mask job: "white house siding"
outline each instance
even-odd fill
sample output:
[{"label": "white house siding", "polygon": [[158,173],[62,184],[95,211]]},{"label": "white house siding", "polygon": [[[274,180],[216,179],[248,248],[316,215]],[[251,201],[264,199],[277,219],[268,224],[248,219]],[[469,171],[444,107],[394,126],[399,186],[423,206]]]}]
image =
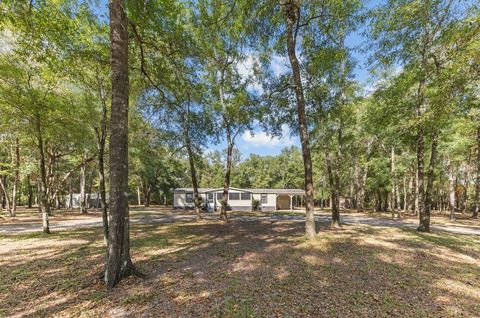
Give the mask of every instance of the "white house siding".
[{"label": "white house siding", "polygon": [[[231,207],[232,211],[252,211],[252,196],[247,200],[241,200],[241,195],[243,193],[249,193],[247,192],[237,191],[233,190],[229,190],[229,193],[238,193],[240,197],[240,199],[238,200],[229,199],[227,204]],[[217,199],[216,204],[218,210],[221,206],[221,200]],[[218,194],[223,194],[223,191],[216,191],[218,192],[214,192],[214,198],[216,198]]]},{"label": "white house siding", "polygon": [[[260,204],[261,210],[262,211],[275,211],[276,209],[276,194],[266,194],[267,196],[267,203],[262,203]],[[252,195],[255,200],[259,200],[261,202],[261,198],[262,194],[258,194],[256,193]]]},{"label": "white house siding", "polygon": [[193,207],[193,203],[191,204],[187,204],[186,201],[186,194],[184,193],[174,193],[174,208],[182,208]]},{"label": "white house siding", "polygon": [[[229,193],[238,193],[240,197],[236,200],[229,198],[228,203],[233,211],[252,211],[252,198],[261,202],[262,195],[267,195],[267,203],[261,203],[261,211],[273,211],[277,210],[277,207],[284,209],[290,209],[290,195],[303,195],[304,191],[300,189],[244,189],[230,188]],[[217,196],[223,194],[223,189],[219,188],[216,189],[208,188],[199,189],[203,202],[207,202],[208,194],[212,195],[212,201],[208,201],[208,210],[212,211],[221,207],[221,201]],[[186,192],[192,193],[192,188],[180,188],[175,190],[174,195],[174,207],[179,208],[193,208],[193,202],[189,203],[186,203]],[[241,194],[250,193],[251,197],[245,200],[241,200]]]},{"label": "white house siding", "polygon": [[[194,208],[194,204],[193,201],[189,203],[186,202],[186,193],[174,193],[174,208]],[[199,193],[200,196],[203,200],[204,203],[206,199],[206,195],[202,193]]]}]

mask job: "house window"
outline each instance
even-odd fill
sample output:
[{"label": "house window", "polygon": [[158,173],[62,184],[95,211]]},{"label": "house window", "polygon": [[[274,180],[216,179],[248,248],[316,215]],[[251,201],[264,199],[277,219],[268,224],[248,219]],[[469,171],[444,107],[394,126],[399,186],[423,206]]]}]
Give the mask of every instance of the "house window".
[{"label": "house window", "polygon": [[191,193],[186,193],[186,203],[192,203],[193,201],[193,193],[189,192]]},{"label": "house window", "polygon": [[239,200],[240,198],[240,193],[229,193],[229,200]]},{"label": "house window", "polygon": [[223,200],[223,193],[217,193],[217,201],[219,201]]},{"label": "house window", "polygon": [[267,194],[262,194],[261,197],[261,203],[264,204],[268,203],[268,198]]},{"label": "house window", "polygon": [[249,193],[241,193],[241,200],[246,200],[250,201],[251,199],[251,194]]},{"label": "house window", "polygon": [[213,193],[208,193],[208,202],[213,202]]}]

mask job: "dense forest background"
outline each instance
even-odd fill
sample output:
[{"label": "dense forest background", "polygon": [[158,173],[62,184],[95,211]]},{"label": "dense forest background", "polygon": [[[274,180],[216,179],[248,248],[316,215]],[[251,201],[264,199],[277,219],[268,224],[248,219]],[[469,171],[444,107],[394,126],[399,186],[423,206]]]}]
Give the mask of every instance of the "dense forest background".
[{"label": "dense forest background", "polygon": [[[301,44],[297,43],[313,169],[314,198],[317,205],[331,204],[331,198],[345,197],[353,209],[393,210],[418,213],[428,204],[433,209],[457,212],[478,214],[480,183],[480,109],[479,98],[480,60],[479,11],[477,6],[467,1],[388,1],[369,9],[360,1],[326,1],[322,8],[307,0],[300,7],[303,20],[296,25]],[[170,204],[174,187],[192,187],[193,182],[202,187],[224,187],[226,170],[231,171],[230,186],[244,188],[305,188],[302,148],[288,146],[277,156],[252,155],[243,159],[235,144],[239,135],[259,127],[273,136],[280,136],[286,124],[289,134],[299,135],[292,71],[274,73],[272,61],[286,55],[284,25],[275,13],[275,2],[229,1],[172,1],[128,1],[130,48],[130,115],[129,182],[131,203],[137,203],[137,191],[143,204]],[[108,126],[110,96],[108,19],[93,3],[77,1],[2,1],[0,7],[0,207],[13,216],[18,205],[44,205],[48,210],[68,206],[65,198],[70,193],[101,193],[102,183],[108,191],[108,155]],[[369,65],[375,85],[368,92],[354,79],[353,68],[357,62],[351,53],[366,47],[372,49]],[[367,42],[357,47],[347,47],[346,38],[353,32],[362,32]],[[211,150],[213,144],[226,144],[225,151]],[[239,66],[247,61],[251,70],[245,75]]]}]

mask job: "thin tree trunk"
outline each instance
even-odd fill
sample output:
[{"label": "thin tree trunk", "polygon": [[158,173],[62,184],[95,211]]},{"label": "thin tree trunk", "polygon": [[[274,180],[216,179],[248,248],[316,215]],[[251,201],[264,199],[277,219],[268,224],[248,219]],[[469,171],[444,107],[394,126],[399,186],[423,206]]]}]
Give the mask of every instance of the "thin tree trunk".
[{"label": "thin tree trunk", "polygon": [[477,137],[476,141],[477,141],[476,173],[475,184],[474,205],[473,211],[472,218],[477,219],[479,214],[480,206],[480,126],[478,126],[477,129]]},{"label": "thin tree trunk", "polygon": [[10,205],[10,199],[8,195],[8,191],[6,185],[6,176],[0,176],[0,186],[3,194],[3,198],[5,205],[5,207],[6,211],[11,215],[9,216],[13,216],[11,212]]},{"label": "thin tree trunk", "polygon": [[419,194],[418,181],[418,170],[419,169],[415,168],[414,188],[414,193],[413,204],[414,202],[413,213],[414,215],[418,215],[419,211],[419,197],[418,192]]},{"label": "thin tree trunk", "polygon": [[[196,221],[200,221],[201,219],[200,202],[200,198],[198,190],[198,183],[196,169],[195,165],[193,149],[192,148],[188,128],[186,128],[185,131],[185,139],[189,162],[190,168],[191,177],[193,188],[193,192],[194,202],[196,217]],[[226,215],[225,213],[225,217],[226,219]]]},{"label": "thin tree trunk", "polygon": [[[198,190],[198,181],[196,168],[195,163],[195,155],[192,147],[190,135],[190,104],[187,104],[186,112],[184,113],[183,128],[183,132],[185,145],[187,150],[190,169],[191,179],[193,187],[193,194],[196,217],[197,222],[201,220],[201,202]],[[220,89],[220,96],[222,107],[224,107],[223,94],[223,89]],[[223,72],[222,74],[222,86],[223,84]],[[224,215],[226,220],[226,213],[225,215]]]},{"label": "thin tree trunk", "polygon": [[85,160],[86,156],[84,153],[84,160],[81,166],[80,175],[80,211],[82,214],[87,213],[86,198],[86,165]]},{"label": "thin tree trunk", "polygon": [[149,207],[150,205],[150,198],[151,188],[149,184],[148,180],[144,179],[142,179],[143,190],[144,202],[144,207]]},{"label": "thin tree trunk", "polygon": [[[464,189],[462,201],[463,201],[462,208],[462,215],[465,214],[466,211],[468,207],[468,186],[470,177],[469,176],[469,171],[468,167],[465,168],[464,179]],[[469,159],[467,162],[468,162],[471,160]]]},{"label": "thin tree trunk", "polygon": [[33,192],[31,182],[31,178],[29,174],[27,177],[27,189],[28,195],[27,204],[28,208],[32,208],[33,198]]},{"label": "thin tree trunk", "polygon": [[388,197],[389,199],[389,194],[387,190],[385,188],[384,191],[384,202],[383,200],[384,204],[383,211],[387,212],[389,208],[389,202]]},{"label": "thin tree trunk", "polygon": [[437,152],[437,136],[435,132],[432,138],[430,159],[428,173],[427,188],[425,194],[425,206],[423,216],[420,220],[419,231],[430,232],[430,218],[433,202],[432,198],[435,167]]},{"label": "thin tree trunk", "polygon": [[145,202],[144,206],[146,207],[150,207],[151,201],[151,189],[150,185],[148,185],[146,190],[145,197]]},{"label": "thin tree trunk", "polygon": [[129,231],[128,188],[128,113],[129,91],[128,62],[128,20],[124,8],[122,0],[109,0],[110,18],[111,64],[112,78],[112,108],[110,124],[110,135],[116,138],[111,138],[109,146],[110,188],[109,205],[110,209],[109,222],[109,237],[107,251],[107,257],[104,276],[107,289],[111,290],[122,278],[134,272],[135,269],[130,258]]},{"label": "thin tree trunk", "polygon": [[418,185],[418,191],[417,195],[418,199],[419,219],[419,225],[417,229],[418,231],[427,232],[429,231],[429,219],[425,213],[425,201],[424,178],[424,131],[422,127],[419,127],[417,135],[417,163]]},{"label": "thin tree trunk", "polygon": [[414,211],[414,195],[415,197],[414,183],[415,177],[411,175],[410,175],[408,184],[407,201],[407,210],[410,211]]},{"label": "thin tree trunk", "polygon": [[449,192],[448,190],[450,216],[450,220],[455,221],[456,217],[455,216],[456,203],[455,184],[455,176],[453,163],[449,160],[447,166],[448,164],[448,184]]},{"label": "thin tree trunk", "polygon": [[333,174],[332,159],[331,155],[327,150],[326,157],[326,161],[327,171],[332,202],[331,212],[332,214],[332,219],[331,226],[336,227],[340,226],[340,222],[339,201],[339,195],[338,188],[336,183],[338,182],[337,177]]},{"label": "thin tree trunk", "polygon": [[225,172],[224,181],[223,198],[221,204],[221,211],[220,218],[223,220],[227,220],[227,215],[228,201],[230,182],[232,162],[233,144],[230,137],[229,129],[227,129],[227,157],[226,170]]},{"label": "thin tree trunk", "polygon": [[397,205],[398,187],[397,187],[395,159],[395,149],[393,146],[391,149],[391,171],[392,185],[391,200],[391,204],[392,218],[396,217],[400,218],[400,213],[399,209]]},{"label": "thin tree trunk", "polygon": [[68,208],[71,210],[73,210],[73,189],[72,180],[70,177],[69,188],[69,201]]},{"label": "thin tree trunk", "polygon": [[105,151],[107,132],[107,112],[106,95],[102,79],[99,77],[97,77],[99,91],[99,95],[101,102],[101,106],[102,110],[101,114],[100,127],[95,129],[97,137],[97,143],[98,155],[97,153],[98,163],[99,189],[100,195],[100,201],[102,213],[102,217],[104,240],[107,245],[108,239],[108,214],[106,196],[106,189],[105,166]]},{"label": "thin tree trunk", "polygon": [[16,138],[15,143],[15,159],[14,163],[15,169],[15,175],[13,184],[12,197],[12,206],[10,215],[13,217],[16,215],[17,201],[17,190],[20,177],[20,159],[19,140],[20,139]]},{"label": "thin tree trunk", "polygon": [[363,212],[365,207],[365,189],[367,180],[369,165],[368,167],[368,162],[366,162],[362,172],[361,175],[360,187],[359,192],[359,196],[357,204],[357,211],[359,212]]},{"label": "thin tree trunk", "polygon": [[140,185],[137,185],[137,205],[140,206],[141,204],[141,196],[140,189]]},{"label": "thin tree trunk", "polygon": [[47,176],[45,164],[45,158],[43,138],[42,134],[41,125],[41,121],[40,116],[38,113],[36,116],[36,127],[38,148],[40,177],[39,186],[39,194],[38,192],[39,200],[39,207],[42,214],[42,220],[43,232],[46,234],[50,234],[49,223],[49,218],[50,210],[47,186]]},{"label": "thin tree trunk", "polygon": [[296,35],[298,30],[300,17],[298,15],[300,11],[295,1],[289,0],[284,5],[285,9],[286,29],[286,38],[288,55],[291,66],[293,76],[294,88],[296,98],[299,129],[299,133],[302,147],[302,154],[304,165],[305,190],[306,208],[306,227],[305,231],[306,237],[312,239],[316,234],[314,212],[314,196],[313,173],[313,169],[310,150],[309,137],[306,118],[305,102],[299,62],[296,53]]}]

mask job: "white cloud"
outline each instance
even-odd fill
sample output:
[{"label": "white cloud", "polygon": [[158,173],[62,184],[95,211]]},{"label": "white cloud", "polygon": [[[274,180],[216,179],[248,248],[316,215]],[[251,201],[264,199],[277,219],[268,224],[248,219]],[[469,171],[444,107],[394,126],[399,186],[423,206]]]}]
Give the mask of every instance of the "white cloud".
[{"label": "white cloud", "polygon": [[[255,64],[259,63],[258,57],[254,54],[250,52],[247,56],[247,58],[243,61],[237,64],[237,70],[243,79],[244,80],[251,80],[254,74],[254,68]],[[256,81],[252,81],[248,86],[248,89],[250,89],[259,93],[262,93],[263,91],[261,84]]]},{"label": "white cloud", "polygon": [[253,132],[249,131],[245,132],[242,136],[242,140],[251,146],[259,148],[260,147],[266,147],[270,148],[281,147],[281,148],[290,146],[295,145],[295,141],[290,134],[287,126],[282,126],[282,137],[275,137],[265,132]]},{"label": "white cloud", "polygon": [[270,66],[275,77],[285,74],[289,71],[289,61],[287,57],[286,56],[274,55],[272,58]]},{"label": "white cloud", "polygon": [[244,61],[238,63],[237,68],[238,71],[242,78],[246,79],[254,74],[253,73],[254,64],[258,62],[258,58],[252,53],[250,53]]}]

